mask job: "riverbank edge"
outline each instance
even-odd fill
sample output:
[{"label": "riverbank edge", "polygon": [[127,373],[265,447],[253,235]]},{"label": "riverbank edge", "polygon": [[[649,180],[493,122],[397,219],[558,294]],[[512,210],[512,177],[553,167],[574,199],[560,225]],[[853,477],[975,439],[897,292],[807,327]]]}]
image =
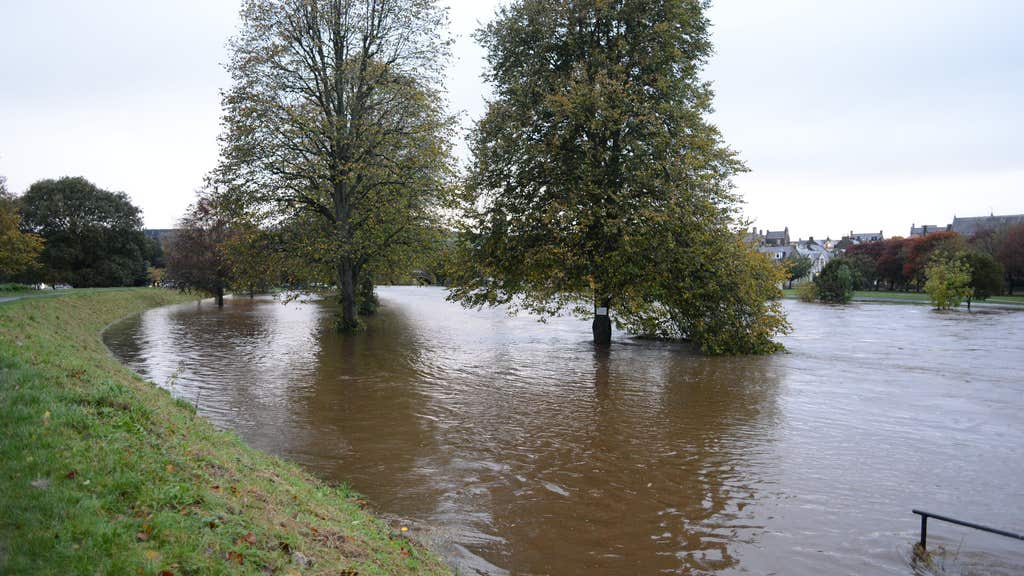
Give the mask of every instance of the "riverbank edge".
[{"label": "riverbank edge", "polygon": [[77,573],[178,575],[197,574],[450,574],[444,563],[362,508],[366,503],[346,487],[329,486],[292,464],[250,448],[235,434],[218,430],[187,404],[123,367],[101,341],[101,331],[113,322],[149,308],[195,300],[189,296],[168,290],[144,288],[13,301],[0,305],[0,521],[0,574],[60,574]]}]

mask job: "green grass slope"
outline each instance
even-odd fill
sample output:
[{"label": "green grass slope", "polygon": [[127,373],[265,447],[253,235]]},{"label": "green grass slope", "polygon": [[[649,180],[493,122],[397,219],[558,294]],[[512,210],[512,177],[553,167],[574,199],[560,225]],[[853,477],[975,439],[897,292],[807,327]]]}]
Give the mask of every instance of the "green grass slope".
[{"label": "green grass slope", "polygon": [[356,495],[344,489],[325,485],[296,466],[246,447],[236,435],[218,430],[184,404],[121,366],[104,347],[99,334],[110,322],[151,307],[188,300],[184,295],[160,289],[124,289],[0,303],[0,574],[123,574],[127,575],[252,574],[448,574],[444,564],[362,509]]}]

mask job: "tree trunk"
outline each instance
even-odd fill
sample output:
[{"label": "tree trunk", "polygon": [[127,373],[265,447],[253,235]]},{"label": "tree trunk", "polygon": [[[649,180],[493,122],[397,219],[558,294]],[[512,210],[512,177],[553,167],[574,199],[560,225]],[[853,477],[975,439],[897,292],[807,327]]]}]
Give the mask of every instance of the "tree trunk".
[{"label": "tree trunk", "polygon": [[595,299],[595,314],[592,326],[593,337],[595,345],[600,346],[610,346],[612,330],[610,319],[609,310],[610,298],[606,297],[599,301]]},{"label": "tree trunk", "polygon": [[224,288],[221,286],[217,286],[215,290],[215,295],[216,305],[219,307],[223,307],[224,303]]},{"label": "tree trunk", "polygon": [[358,321],[356,313],[356,296],[353,265],[350,257],[344,256],[338,266],[338,284],[340,292],[341,316],[338,327],[339,331],[346,332],[354,331],[358,326]]}]

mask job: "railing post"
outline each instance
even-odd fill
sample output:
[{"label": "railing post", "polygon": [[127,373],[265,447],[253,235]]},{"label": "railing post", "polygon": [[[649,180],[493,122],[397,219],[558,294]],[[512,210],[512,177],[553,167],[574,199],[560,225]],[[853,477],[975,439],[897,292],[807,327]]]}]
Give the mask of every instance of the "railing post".
[{"label": "railing post", "polygon": [[928,516],[925,514],[921,514],[921,523],[920,544],[922,551],[926,550],[927,526],[927,522]]}]

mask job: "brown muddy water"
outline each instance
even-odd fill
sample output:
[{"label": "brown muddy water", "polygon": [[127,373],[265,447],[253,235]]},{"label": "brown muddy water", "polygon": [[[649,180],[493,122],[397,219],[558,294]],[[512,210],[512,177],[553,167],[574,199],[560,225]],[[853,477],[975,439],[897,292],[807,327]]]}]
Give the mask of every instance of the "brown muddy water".
[{"label": "brown muddy water", "polygon": [[[104,335],[108,345],[130,368],[198,406],[217,425],[235,430],[251,445],[300,463],[329,481],[347,481],[387,516],[433,546],[463,574],[930,574],[911,559],[920,521],[909,510],[916,507],[1024,533],[1024,312],[1002,311],[936,313],[921,305],[865,304],[836,307],[785,302],[795,333],[784,340],[790,352],[769,357],[704,358],[677,344],[640,341],[618,332],[608,353],[597,352],[589,342],[589,323],[563,317],[540,323],[528,317],[509,318],[502,310],[471,311],[445,302],[443,289],[383,286],[379,291],[383,306],[364,334],[345,338],[332,332],[332,308],[323,304],[235,298],[220,311],[208,301],[152,310],[114,325]],[[1024,574],[1024,543],[931,521],[928,544],[947,549],[938,559],[950,573]]]}]

